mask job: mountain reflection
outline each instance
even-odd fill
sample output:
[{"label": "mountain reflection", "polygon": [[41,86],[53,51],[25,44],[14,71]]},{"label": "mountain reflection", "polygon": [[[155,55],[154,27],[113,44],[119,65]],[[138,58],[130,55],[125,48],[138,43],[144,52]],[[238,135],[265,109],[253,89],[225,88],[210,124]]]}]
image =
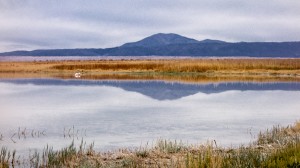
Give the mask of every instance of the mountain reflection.
[{"label": "mountain reflection", "polygon": [[132,80],[132,81],[106,80],[75,80],[71,79],[67,80],[59,79],[1,79],[0,82],[19,84],[47,85],[77,86],[109,86],[114,87],[121,88],[127,91],[136,92],[152,98],[158,100],[174,100],[201,92],[206,94],[219,93],[232,90],[247,91],[265,91],[269,90],[300,91],[300,82],[263,82],[265,83],[257,82],[228,82],[197,84],[195,83],[191,84],[175,82],[155,81]]}]

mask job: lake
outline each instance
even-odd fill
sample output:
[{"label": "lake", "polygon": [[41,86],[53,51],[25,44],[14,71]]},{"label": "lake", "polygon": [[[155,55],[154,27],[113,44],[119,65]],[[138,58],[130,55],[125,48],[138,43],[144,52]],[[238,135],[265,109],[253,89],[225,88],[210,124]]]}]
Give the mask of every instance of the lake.
[{"label": "lake", "polygon": [[131,148],[155,144],[158,139],[177,140],[186,143],[204,143],[208,140],[216,140],[218,145],[235,146],[248,143],[256,139],[258,133],[279,124],[285,126],[293,123],[300,118],[300,82],[267,82],[263,83],[249,82],[225,82],[198,84],[192,84],[151,80],[128,80],[124,81],[112,80],[54,79],[48,79],[0,79],[0,147],[6,146],[10,149],[16,149],[20,153],[42,149],[48,145],[58,149],[70,144],[74,140],[77,144],[82,140],[88,144],[94,142],[95,149],[103,151],[126,147]]}]

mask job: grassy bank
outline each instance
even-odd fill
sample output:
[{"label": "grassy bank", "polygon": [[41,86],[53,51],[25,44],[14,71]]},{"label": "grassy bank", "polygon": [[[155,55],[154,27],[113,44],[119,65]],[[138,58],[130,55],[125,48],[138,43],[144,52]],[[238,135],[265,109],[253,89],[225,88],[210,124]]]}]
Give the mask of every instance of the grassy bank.
[{"label": "grassy bank", "polygon": [[81,72],[80,79],[103,80],[162,80],[172,82],[197,83],[237,82],[300,82],[300,59],[228,59],[180,59],[158,60],[126,60],[74,61],[50,61],[28,62],[0,62],[0,79],[15,78],[49,78],[72,79],[74,78],[74,72]]},{"label": "grassy bank", "polygon": [[[83,142],[77,149],[72,143],[70,146],[58,151],[55,151],[47,147],[42,154],[36,153],[28,158],[27,166],[40,167],[217,167],[300,167],[300,121],[292,126],[284,127],[277,126],[259,134],[256,141],[247,146],[241,146],[237,148],[226,148],[218,146],[216,142],[211,142],[201,145],[188,145],[174,141],[158,140],[155,146],[151,147],[146,146],[133,150],[125,149],[121,149],[117,151],[102,153],[96,152],[93,148],[93,144],[86,146]],[[8,154],[7,150],[2,148],[0,155],[0,167],[7,167],[10,165],[15,165],[22,164],[12,154]]]},{"label": "grassy bank", "polygon": [[228,59],[184,59],[152,60],[117,60],[71,61],[50,61],[28,62],[0,62],[0,73],[37,73],[41,74],[54,73],[68,73],[81,72],[88,73],[111,72],[144,72],[167,73],[193,73],[225,75],[281,75],[300,76],[300,59]]}]

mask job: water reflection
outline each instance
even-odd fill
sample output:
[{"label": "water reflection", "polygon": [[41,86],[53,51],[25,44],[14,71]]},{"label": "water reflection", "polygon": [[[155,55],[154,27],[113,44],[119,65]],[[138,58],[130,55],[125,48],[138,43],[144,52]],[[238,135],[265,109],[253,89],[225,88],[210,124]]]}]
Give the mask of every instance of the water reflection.
[{"label": "water reflection", "polygon": [[[0,103],[1,107],[0,132],[7,137],[0,144],[22,150],[29,148],[43,148],[46,144],[53,145],[58,148],[71,142],[68,136],[73,131],[78,139],[84,138],[87,142],[95,141],[96,147],[100,149],[109,149],[130,146],[138,146],[142,143],[151,142],[160,138],[181,140],[192,143],[215,139],[219,144],[232,145],[249,142],[260,131],[277,124],[291,124],[300,118],[300,102],[300,83],[287,82],[273,83],[229,83],[193,84],[171,83],[160,81],[99,81],[77,80],[39,79],[13,79],[0,81]],[[33,131],[45,131],[46,135],[38,138],[31,137],[16,139],[16,144],[9,139],[19,128]]]},{"label": "water reflection", "polygon": [[2,82],[18,84],[48,85],[59,86],[109,86],[113,87],[120,88],[127,91],[139,93],[157,100],[173,100],[195,94],[199,92],[208,94],[217,93],[234,90],[245,91],[273,91],[277,90],[288,91],[300,91],[300,82],[235,82],[208,83],[202,84],[193,84],[174,82],[157,81],[137,80],[128,81],[108,80],[78,80],[44,79],[9,79],[3,80],[2,78]]}]

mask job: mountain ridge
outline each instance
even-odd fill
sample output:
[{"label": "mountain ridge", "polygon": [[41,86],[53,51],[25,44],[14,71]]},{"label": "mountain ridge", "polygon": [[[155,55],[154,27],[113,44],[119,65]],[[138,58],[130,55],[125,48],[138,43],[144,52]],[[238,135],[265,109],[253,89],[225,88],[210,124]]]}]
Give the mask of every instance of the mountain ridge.
[{"label": "mountain ridge", "polygon": [[158,33],[145,38],[136,42],[132,42],[123,44],[121,47],[152,47],[164,45],[175,44],[182,44],[193,43],[197,43],[200,42],[194,39],[185,37],[177,34],[171,33],[166,34],[164,33]]},{"label": "mountain ridge", "polygon": [[126,43],[120,46],[111,48],[101,48],[67,49],[44,49],[28,51],[16,51],[0,53],[0,56],[192,56],[196,57],[215,56],[221,57],[226,56],[237,56],[260,57],[285,57],[300,58],[300,42],[240,42],[234,43],[217,40],[207,39],[200,41],[172,33],[158,33],[135,42]]}]

